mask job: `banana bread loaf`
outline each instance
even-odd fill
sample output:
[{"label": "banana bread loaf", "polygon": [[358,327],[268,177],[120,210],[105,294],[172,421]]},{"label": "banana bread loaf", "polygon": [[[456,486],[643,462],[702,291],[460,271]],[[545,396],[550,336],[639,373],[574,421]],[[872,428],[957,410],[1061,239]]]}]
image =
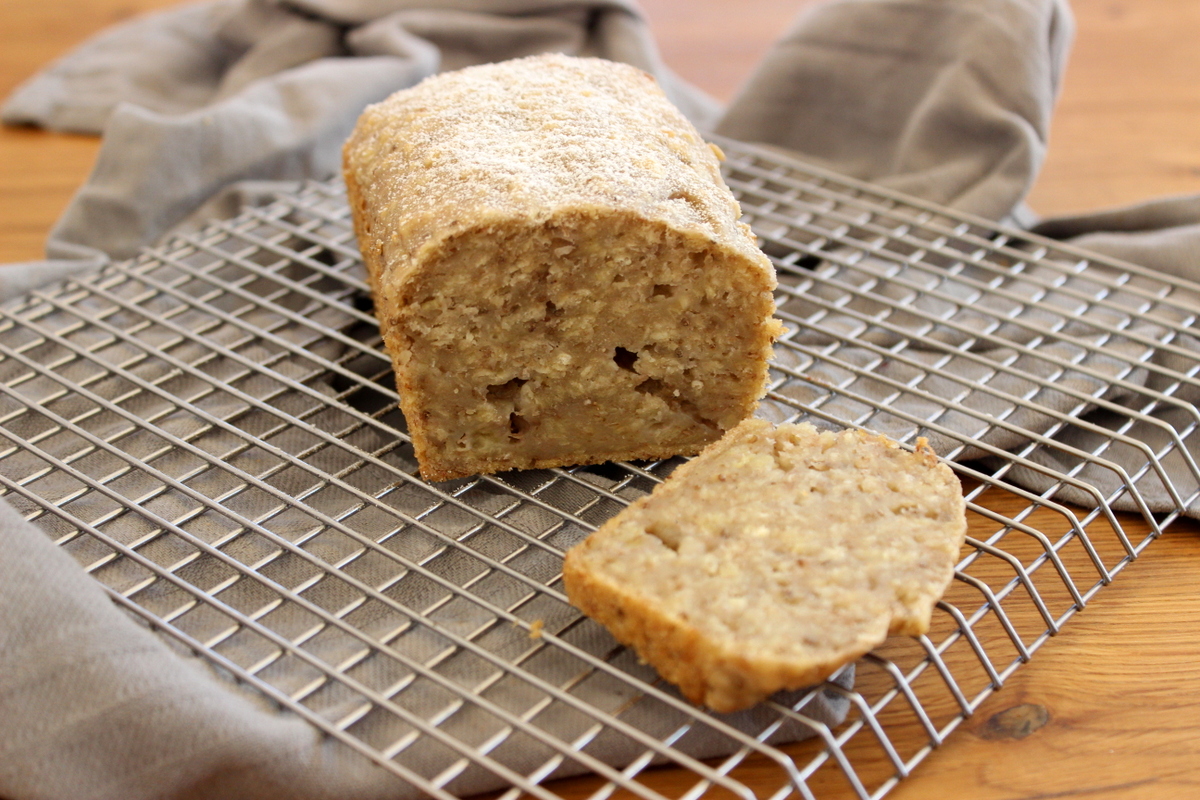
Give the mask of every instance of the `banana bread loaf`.
[{"label": "banana bread loaf", "polygon": [[772,425],[757,419],[745,421],[567,553],[562,577],[571,602],[603,625],[691,699],[724,713],[752,705],[778,690],[799,688],[818,682],[870,650],[892,633],[920,634],[928,630],[933,606],[952,578],[966,531],[964,498],[954,473],[924,448],[910,453],[885,438],[855,431],[819,432],[810,425]]},{"label": "banana bread loaf", "polygon": [[772,341],[782,329],[773,315],[774,268],[757,246],[718,170],[719,152],[707,145],[645,72],[607,61],[549,54],[437,75],[366,110],[344,149],[344,174],[358,240],[368,271],[385,345],[393,360],[401,402],[423,476],[434,481],[500,470],[694,454],[751,414],[764,390]]}]

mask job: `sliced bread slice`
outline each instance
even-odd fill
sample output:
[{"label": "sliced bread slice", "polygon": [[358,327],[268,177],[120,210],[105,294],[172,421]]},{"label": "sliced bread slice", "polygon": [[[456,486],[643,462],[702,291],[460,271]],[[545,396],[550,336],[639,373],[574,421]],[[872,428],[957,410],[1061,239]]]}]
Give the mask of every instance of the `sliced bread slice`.
[{"label": "sliced bread slice", "polygon": [[828,432],[803,423],[777,426],[753,418],[742,423],[673,474],[650,495],[633,503],[566,555],[563,576],[570,602],[606,627],[692,700],[724,713],[748,707],[779,690],[813,685],[870,650],[891,634],[919,634],[928,630],[933,607],[952,578],[966,532],[965,505],[959,481],[923,444],[913,453],[883,437],[856,431]]}]

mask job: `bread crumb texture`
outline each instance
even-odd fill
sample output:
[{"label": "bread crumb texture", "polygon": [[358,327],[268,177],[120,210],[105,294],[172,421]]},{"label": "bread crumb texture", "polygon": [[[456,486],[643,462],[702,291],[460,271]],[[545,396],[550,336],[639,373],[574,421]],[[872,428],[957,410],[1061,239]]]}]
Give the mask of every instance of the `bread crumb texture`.
[{"label": "bread crumb texture", "polygon": [[508,469],[694,454],[752,413],[765,388],[771,343],[783,328],[773,318],[774,269],[758,248],[719,172],[719,151],[708,146],[647,75],[633,67],[597,59],[545,55],[444,73],[366,109],[344,149],[344,172],[358,241],[367,267],[385,345],[393,360],[404,411],[423,476],[434,481]]},{"label": "bread crumb texture", "polygon": [[828,432],[806,424],[775,426],[755,418],[744,422],[676,472],[650,495],[633,503],[567,554],[563,575],[570,602],[603,625],[691,699],[724,713],[748,707],[783,689],[796,689],[816,683],[869,651],[891,634],[921,634],[928,630],[933,606],[949,584],[966,534],[965,505],[958,478],[925,447],[910,453],[886,438],[856,431]]}]

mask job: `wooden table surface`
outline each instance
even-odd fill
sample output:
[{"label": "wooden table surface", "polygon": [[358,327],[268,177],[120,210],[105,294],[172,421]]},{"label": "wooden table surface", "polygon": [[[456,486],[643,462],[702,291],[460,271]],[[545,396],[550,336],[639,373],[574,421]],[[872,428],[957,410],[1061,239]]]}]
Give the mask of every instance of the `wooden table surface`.
[{"label": "wooden table surface", "polygon": [[[1179,523],[1105,589],[940,748],[887,796],[901,800],[942,797],[978,800],[1028,800],[1066,797],[1093,800],[1162,800],[1200,796],[1200,526]],[[1200,4],[1192,0],[1074,0],[1078,32],[1053,130],[1047,163],[1030,199],[1035,210],[1047,215],[1200,190]],[[643,0],[667,62],[684,76],[723,100],[729,98],[772,42],[808,0]],[[40,257],[45,234],[91,166],[98,143],[92,138],[0,129],[0,263]],[[0,35],[0,94],[97,30],[142,11],[171,4],[168,0],[6,0]],[[982,734],[991,716],[1022,703],[1047,709],[1049,722],[1024,739],[985,738]]]}]

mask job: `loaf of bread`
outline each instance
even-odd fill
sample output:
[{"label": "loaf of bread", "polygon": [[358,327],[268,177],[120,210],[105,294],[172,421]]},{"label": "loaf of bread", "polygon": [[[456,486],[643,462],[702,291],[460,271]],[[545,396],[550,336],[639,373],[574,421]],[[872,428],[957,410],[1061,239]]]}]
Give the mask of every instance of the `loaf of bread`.
[{"label": "loaf of bread", "polygon": [[401,402],[423,477],[440,481],[482,472],[694,454],[752,413],[764,390],[772,341],[782,329],[773,314],[774,269],[758,248],[719,172],[719,151],[706,144],[645,72],[609,61],[547,55],[443,73],[365,110],[344,150],[344,174],[358,240],[368,271],[385,346],[393,359]]},{"label": "loaf of bread", "polygon": [[954,473],[922,445],[914,454],[884,438],[855,431],[820,432],[809,424],[774,426],[757,419],[745,421],[567,553],[562,577],[571,603],[602,624],[691,699],[723,713],[760,702],[777,690],[800,688],[818,682],[870,650],[890,634],[920,634],[928,630],[933,606],[952,578],[966,531],[964,498]]}]

